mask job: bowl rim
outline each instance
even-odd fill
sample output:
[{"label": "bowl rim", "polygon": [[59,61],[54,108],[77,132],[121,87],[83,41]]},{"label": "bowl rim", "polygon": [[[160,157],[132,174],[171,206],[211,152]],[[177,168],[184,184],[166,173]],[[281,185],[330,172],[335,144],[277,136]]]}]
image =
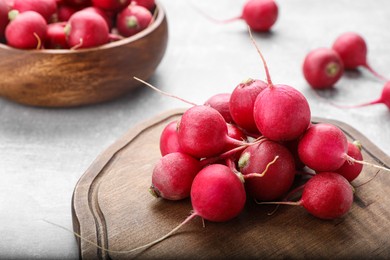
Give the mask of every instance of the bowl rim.
[{"label": "bowl rim", "polygon": [[157,12],[157,15],[155,15],[155,19],[153,23],[143,30],[129,37],[115,41],[104,44],[96,47],[79,49],[74,50],[68,49],[43,49],[39,50],[33,49],[21,49],[12,47],[7,45],[3,43],[0,43],[0,51],[3,50],[31,53],[38,54],[38,53],[45,54],[74,54],[86,52],[97,51],[118,47],[138,40],[145,37],[152,32],[161,25],[166,15],[165,11],[161,4],[157,1],[155,1],[156,7],[154,12]]}]

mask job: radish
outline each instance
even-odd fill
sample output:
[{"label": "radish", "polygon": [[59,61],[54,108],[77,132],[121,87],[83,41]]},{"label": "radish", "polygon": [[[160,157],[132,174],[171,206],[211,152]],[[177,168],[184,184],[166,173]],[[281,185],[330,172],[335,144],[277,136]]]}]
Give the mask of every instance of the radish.
[{"label": "radish", "polygon": [[215,156],[223,152],[227,145],[232,145],[235,147],[246,144],[245,142],[237,140],[228,136],[228,129],[225,120],[219,112],[211,107],[202,105],[203,106],[194,106],[185,111],[181,118],[178,130],[178,137],[180,146],[183,152],[187,153],[197,158],[199,158]]},{"label": "radish", "polygon": [[[244,133],[240,128],[233,124],[229,124],[228,122],[227,126],[228,132],[228,136],[232,138],[241,141],[246,142],[248,141],[247,137]],[[224,150],[225,151],[227,151],[235,148],[238,145],[234,144],[228,143]]]},{"label": "radish", "polygon": [[123,9],[130,4],[131,0],[92,0],[92,5],[100,8],[105,10],[112,11],[119,11]]},{"label": "radish", "polygon": [[300,140],[298,146],[298,151],[299,157],[304,164],[313,170],[321,172],[330,171],[335,171],[343,165],[347,158],[348,141],[344,133],[335,125],[324,123],[317,123],[319,124],[312,125],[305,133]]},{"label": "radish", "polygon": [[81,10],[81,8],[73,6],[68,5],[64,5],[62,4],[58,6],[57,11],[57,18],[59,22],[61,22],[68,21],[71,16],[76,12],[80,10]]},{"label": "radish", "polygon": [[86,11],[91,11],[96,13],[102,16],[106,22],[109,29],[111,29],[113,26],[113,22],[109,14],[105,11],[97,7],[93,6],[90,6],[83,9],[81,10]]},{"label": "radish", "polygon": [[333,44],[332,48],[337,52],[338,52],[344,64],[345,69],[355,69],[362,66],[369,70],[372,74],[381,79],[386,81],[388,80],[379,74],[368,64],[367,57],[367,46],[366,42],[362,36],[354,32],[347,32],[342,34],[337,38]]},{"label": "radish", "polygon": [[259,132],[258,131],[254,118],[253,112],[254,106],[255,101],[259,93],[263,91],[268,86],[265,82],[261,80],[248,79],[237,85],[231,94],[229,105],[230,112],[234,122],[239,126],[244,129],[249,133],[255,134]]},{"label": "radish", "polygon": [[[257,144],[250,146],[243,151],[238,162],[240,172],[244,175],[245,185],[246,190],[250,196],[260,201],[268,201],[277,199],[286,194],[292,185],[295,177],[295,164],[293,156],[287,148],[276,142],[268,140],[265,140]],[[247,176],[253,173],[265,172],[267,173],[261,178],[245,178]],[[278,155],[278,159],[267,169],[268,162],[272,161]]]},{"label": "radish", "polygon": [[147,9],[145,7],[139,6],[135,4],[131,4],[120,12],[119,12],[116,18],[116,24],[118,31],[122,36],[129,37],[143,30],[149,26],[153,21],[153,16],[151,12]]},{"label": "radish", "polygon": [[4,37],[5,33],[5,29],[9,21],[8,16],[9,8],[5,1],[0,1],[0,40]]},{"label": "radish", "polygon": [[245,205],[246,197],[244,186],[239,177],[230,170],[227,166],[219,164],[213,164],[202,169],[196,176],[193,182],[191,190],[191,201],[194,211],[193,215],[197,215],[207,220],[215,222],[222,222],[230,220],[239,215]]},{"label": "radish", "polygon": [[274,0],[250,0],[245,3],[240,16],[235,17],[225,20],[218,20],[213,18],[201,11],[199,11],[209,19],[215,22],[220,23],[227,23],[239,20],[244,20],[249,27],[254,31],[259,32],[265,32],[269,31],[276,21],[278,17],[278,6]]},{"label": "radish", "polygon": [[47,34],[45,44],[45,48],[50,49],[68,49],[69,47],[66,39],[65,28],[66,23],[62,22],[56,22],[58,23],[54,23],[48,24],[47,30]]},{"label": "radish", "polygon": [[86,48],[98,46],[107,43],[109,40],[109,29],[105,20],[99,14],[89,11],[85,11],[81,10],[73,14],[70,18],[65,28],[66,33],[67,37],[67,41],[70,47],[74,49]]},{"label": "radish", "polygon": [[[358,177],[361,172],[363,168],[363,165],[358,163],[351,163],[347,161],[338,169],[334,172],[338,173],[344,177],[350,182],[351,182]],[[351,157],[362,162],[363,158],[361,151],[362,146],[360,142],[356,141],[352,142],[348,142],[348,145],[347,154]]]},{"label": "radish", "polygon": [[357,163],[377,168],[386,171],[390,171],[387,167],[382,166],[355,159],[353,156],[348,155],[348,142],[345,135],[337,126],[327,123],[318,123],[311,126],[300,139],[298,146],[298,153],[299,157],[306,166],[317,172],[337,171],[346,161],[350,163]]},{"label": "radish", "polygon": [[347,214],[351,208],[353,203],[353,191],[352,187],[346,179],[339,174],[331,172],[324,172],[315,175],[304,185],[301,199],[296,202],[263,202],[258,204],[272,204],[295,205],[303,206],[309,213],[318,218],[328,220],[340,218]]},{"label": "radish", "polygon": [[275,141],[286,141],[296,139],[302,135],[308,127],[311,122],[311,112],[308,102],[302,93],[290,86],[281,84],[275,85],[272,82],[266,61],[253,38],[251,32],[249,31],[251,39],[255,46],[263,62],[264,68],[266,73],[268,86],[258,95],[254,104],[254,110],[253,112],[254,118],[257,128],[263,136]]},{"label": "radish", "polygon": [[201,164],[198,160],[186,154],[178,152],[174,152],[166,155],[157,162],[153,170],[152,179],[152,184],[149,190],[153,196],[171,200],[180,200],[189,197],[192,183],[196,175],[201,169]]},{"label": "radish", "polygon": [[159,144],[161,155],[164,156],[170,153],[176,152],[180,152],[181,151],[179,143],[177,129],[178,125],[178,121],[176,120],[167,124],[163,130],[160,136],[160,146]]},{"label": "radish", "polygon": [[9,46],[22,49],[41,49],[42,45],[46,38],[47,24],[46,20],[38,13],[34,11],[28,11],[21,13],[15,10],[9,12],[10,20],[11,20],[7,26],[5,32],[6,41]]},{"label": "radish", "polygon": [[245,5],[243,9],[242,15],[240,18],[245,20],[249,27],[253,30],[258,32],[262,32],[269,31],[276,21],[278,16],[278,6],[274,0],[249,0]]},{"label": "radish", "polygon": [[41,14],[45,19],[47,23],[49,23],[53,21],[53,16],[56,14],[57,10],[57,2],[54,0],[14,0],[13,9],[18,11],[21,13],[27,11],[35,11]]},{"label": "radish", "polygon": [[317,89],[325,89],[333,87],[336,82],[340,79],[344,71],[343,63],[340,57],[337,52],[332,49],[326,48],[319,48],[309,52],[304,60],[303,67],[303,73],[305,78],[312,88]]},{"label": "radish", "polygon": [[146,8],[150,11],[153,11],[156,5],[155,0],[137,0],[135,1],[133,0],[137,5],[142,6]]},{"label": "radish", "polygon": [[220,93],[212,96],[203,104],[209,106],[217,110],[224,118],[227,123],[232,123],[233,121],[230,111],[229,106],[229,102],[231,95],[230,93]]}]

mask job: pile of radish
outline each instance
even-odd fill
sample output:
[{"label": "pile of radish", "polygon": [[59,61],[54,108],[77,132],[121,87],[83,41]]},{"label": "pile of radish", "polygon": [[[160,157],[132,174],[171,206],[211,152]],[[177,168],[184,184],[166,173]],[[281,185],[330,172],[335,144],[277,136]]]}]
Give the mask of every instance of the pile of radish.
[{"label": "pile of radish", "polygon": [[[202,106],[186,101],[193,106],[184,112],[180,119],[167,124],[161,132],[159,143],[161,155],[152,172],[150,191],[152,195],[160,199],[175,200],[190,199],[193,210],[191,214],[173,230],[157,240],[125,252],[130,252],[156,244],[171,235],[190,220],[197,216],[211,222],[225,222],[237,217],[243,210],[248,199],[260,204],[285,204],[302,206],[310,214],[321,219],[330,220],[344,217],[352,208],[354,188],[351,183],[362,171],[364,164],[386,170],[390,169],[364,162],[359,142],[348,141],[343,131],[336,126],[328,123],[312,123],[310,107],[305,97],[295,88],[285,84],[274,84],[271,79],[265,59],[251,36],[264,65],[267,81],[250,79],[238,84],[232,92],[217,94],[209,98]],[[301,197],[298,201],[289,201],[292,195]],[[302,176],[299,186],[295,180]],[[152,85],[140,80],[151,88],[156,89]]]},{"label": "pile of radish", "polygon": [[0,42],[14,48],[25,49],[78,49],[96,47],[117,40],[134,35],[148,27],[154,21],[155,4],[155,0],[7,0],[9,1],[0,0]]},{"label": "pile of radish", "polygon": [[369,64],[367,60],[367,52],[368,50],[366,42],[362,36],[354,32],[346,32],[337,37],[331,48],[327,48],[323,47],[312,50],[305,57],[302,68],[304,77],[310,86],[311,87],[316,90],[330,89],[337,83],[342,76],[345,70],[354,70],[360,67],[364,67],[376,77],[380,80],[385,81],[380,97],[374,100],[361,104],[349,106],[341,105],[336,105],[337,107],[344,108],[354,108],[378,104],[385,104],[390,110],[390,81],[386,78],[374,70]]}]

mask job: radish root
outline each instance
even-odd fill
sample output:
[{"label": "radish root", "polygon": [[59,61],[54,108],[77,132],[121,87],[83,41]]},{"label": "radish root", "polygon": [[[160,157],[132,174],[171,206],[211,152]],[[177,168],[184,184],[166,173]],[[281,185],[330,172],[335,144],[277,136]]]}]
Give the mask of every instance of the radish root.
[{"label": "radish root", "polygon": [[244,179],[256,177],[263,177],[266,173],[271,165],[275,163],[279,157],[277,154],[272,161],[268,163],[266,167],[262,173],[254,173],[246,174],[244,175]]},{"label": "radish root", "polygon": [[113,250],[106,248],[103,247],[94,242],[83,237],[79,234],[66,228],[62,226],[47,220],[42,220],[48,223],[70,232],[74,234],[75,236],[99,249],[100,249],[109,253],[131,253],[141,249],[150,247],[160,242],[174,234],[174,233],[191,220],[195,217],[198,216],[195,212],[192,212],[185,220],[169,232],[163,236],[151,242],[141,246],[135,248],[130,250]]},{"label": "radish root", "polygon": [[250,38],[256,49],[262,60],[265,70],[266,74],[267,82],[270,87],[274,86],[273,85],[269,71],[267,64],[264,57],[261,52],[257,44],[252,35],[250,27],[248,25],[248,30]]},{"label": "radish root", "polygon": [[369,166],[377,168],[381,170],[387,171],[390,172],[390,169],[386,167],[378,165],[364,161],[354,159],[353,157],[346,155],[346,159],[348,162],[353,164],[354,163],[358,163],[360,164]]},{"label": "radish root", "polygon": [[136,77],[132,77],[136,80],[140,82],[154,90],[161,94],[162,94],[166,96],[174,98],[191,105],[196,106],[198,105],[190,101],[186,100],[174,95],[163,91],[159,89],[147,82],[143,80]]}]

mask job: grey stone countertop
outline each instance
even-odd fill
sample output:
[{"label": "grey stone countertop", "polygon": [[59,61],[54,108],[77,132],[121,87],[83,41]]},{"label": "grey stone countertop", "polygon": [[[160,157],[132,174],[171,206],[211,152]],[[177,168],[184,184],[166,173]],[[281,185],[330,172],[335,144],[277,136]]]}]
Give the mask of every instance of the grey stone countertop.
[{"label": "grey stone countertop", "polygon": [[[74,108],[60,109],[40,108],[21,105],[0,98],[0,259],[75,259],[79,257],[77,244],[74,235],[44,221],[48,220],[72,230],[71,198],[76,183],[96,157],[133,126],[164,111],[189,106],[181,102],[159,94],[145,87],[140,87],[119,99],[101,104]],[[291,85],[301,91],[309,101],[313,116],[339,120],[357,129],[386,153],[390,155],[390,111],[383,105],[354,109],[341,109],[331,105],[326,99],[342,104],[356,104],[375,99],[380,95],[384,82],[377,79],[363,68],[345,74],[333,89],[322,92],[323,99],[315,95],[304,79],[301,68],[305,55],[311,50],[318,47],[330,47],[337,36],[346,31],[356,31],[365,38],[368,46],[368,61],[375,69],[386,77],[390,77],[390,21],[389,17],[390,1],[343,0],[335,1],[311,0],[278,1],[279,19],[270,33],[254,35],[268,63],[273,82]],[[229,92],[240,82],[248,78],[265,79],[265,73],[260,59],[249,38],[247,28],[243,21],[237,21],[227,24],[216,24],[206,19],[194,9],[193,4],[219,19],[238,16],[245,1],[229,0],[203,1],[161,0],[167,14],[169,26],[169,40],[166,54],[155,73],[149,81],[161,89],[200,104],[216,93]]]}]

